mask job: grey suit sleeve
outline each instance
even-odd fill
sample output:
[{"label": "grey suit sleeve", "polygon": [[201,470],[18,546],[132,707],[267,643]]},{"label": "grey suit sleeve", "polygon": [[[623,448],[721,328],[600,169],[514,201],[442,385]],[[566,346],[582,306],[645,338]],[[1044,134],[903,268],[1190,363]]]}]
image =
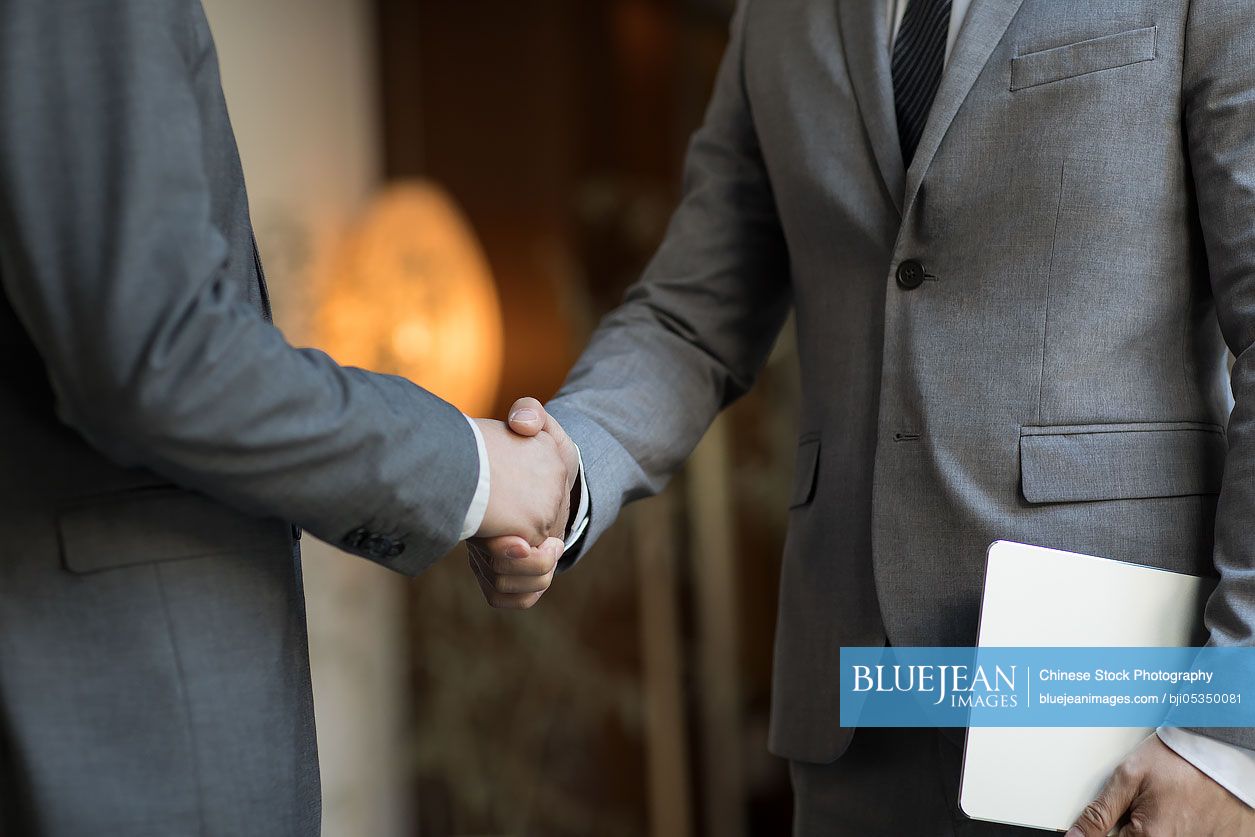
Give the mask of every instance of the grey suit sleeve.
[{"label": "grey suit sleeve", "polygon": [[[1206,609],[1206,620],[1211,643],[1220,646],[1249,646],[1255,643],[1255,375],[1255,141],[1251,135],[1255,119],[1255,66],[1250,45],[1255,42],[1255,5],[1246,0],[1193,0],[1187,26],[1184,77],[1185,129],[1217,312],[1223,335],[1236,358],[1231,379],[1235,405],[1228,424],[1228,452],[1216,519],[1214,560],[1221,580]],[[1255,749],[1255,729],[1200,729],[1198,733]]]},{"label": "grey suit sleeve", "polygon": [[321,352],[295,349],[248,303],[245,289],[223,278],[229,248],[212,221],[204,157],[224,150],[205,147],[192,78],[210,45],[198,43],[190,24],[200,7],[188,0],[3,0],[0,17],[0,269],[6,294],[43,357],[62,419],[120,464],[146,468],[254,514],[294,521],[333,544],[356,543],[356,551],[400,571],[416,573],[454,545],[476,485],[478,466],[474,435],[457,409],[404,380],[339,366]]},{"label": "grey suit sleeve", "polygon": [[663,243],[640,282],[629,291],[623,304],[604,319],[556,399],[547,406],[582,450],[591,499],[590,527],[578,548],[563,559],[566,566],[603,533],[627,501],[657,492],[682,464],[720,410],[751,387],[781,329],[791,301],[787,250],[743,81],[747,8],[743,2],[733,21],[731,38],[703,124],[692,139],[687,158],[683,200],[672,220]]}]

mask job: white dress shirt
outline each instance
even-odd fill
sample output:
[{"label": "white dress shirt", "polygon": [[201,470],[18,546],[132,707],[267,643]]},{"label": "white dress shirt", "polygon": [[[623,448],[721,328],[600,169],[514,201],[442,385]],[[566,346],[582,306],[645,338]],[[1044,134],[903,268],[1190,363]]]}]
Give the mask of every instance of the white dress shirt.
[{"label": "white dress shirt", "polygon": [[[1255,751],[1229,744],[1182,729],[1161,728],[1156,732],[1165,744],[1248,805],[1255,807]],[[489,465],[483,438],[477,426],[468,418],[475,435],[480,459],[479,483],[465,520],[462,539],[470,537],[479,529],[487,509],[490,479]],[[579,479],[581,499],[565,542],[568,549],[582,536],[589,522],[589,500],[581,455]],[[945,56],[947,65],[972,0],[953,0]],[[891,22],[888,48],[891,52],[909,0],[885,0],[888,17]]]},{"label": "white dress shirt", "polygon": [[490,492],[490,466],[483,435],[475,421],[468,416],[467,420],[474,434],[478,454],[479,470],[477,487],[465,517],[460,540],[465,540],[475,535],[481,526],[487,510]]}]

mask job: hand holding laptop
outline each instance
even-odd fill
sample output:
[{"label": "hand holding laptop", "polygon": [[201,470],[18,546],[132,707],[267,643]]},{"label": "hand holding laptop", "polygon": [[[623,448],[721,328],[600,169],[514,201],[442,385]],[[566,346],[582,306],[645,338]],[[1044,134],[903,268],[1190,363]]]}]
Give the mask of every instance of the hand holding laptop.
[{"label": "hand holding laptop", "polygon": [[1155,834],[1170,837],[1229,837],[1255,834],[1255,812],[1163,743],[1157,735],[1152,734],[1118,766],[1096,799],[1087,806],[1065,837],[1104,837],[1120,824],[1119,837],[1150,837]]},{"label": "hand holding laptop", "polygon": [[[972,818],[1068,833],[1065,837],[1103,837],[1113,832],[1122,837],[1245,837],[1255,834],[1255,811],[1172,749],[1149,728],[1086,727],[1067,728],[973,727],[967,734],[960,805]],[[1201,610],[1213,586],[1209,580],[1144,566],[1003,541],[990,545],[978,640],[980,647],[1198,647],[1205,637]]]}]

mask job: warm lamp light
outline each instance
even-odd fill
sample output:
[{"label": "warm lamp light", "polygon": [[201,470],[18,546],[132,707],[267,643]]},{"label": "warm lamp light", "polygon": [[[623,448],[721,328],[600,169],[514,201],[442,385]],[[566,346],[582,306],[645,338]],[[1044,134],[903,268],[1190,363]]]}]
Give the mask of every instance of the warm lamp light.
[{"label": "warm lamp light", "polygon": [[354,226],[331,264],[332,270],[317,315],[318,342],[341,363],[402,376],[439,395],[471,415],[484,415],[493,408],[502,366],[502,328],[500,307],[488,264],[471,229],[452,199],[440,188],[428,182],[407,182],[388,187],[374,200],[361,221]]}]

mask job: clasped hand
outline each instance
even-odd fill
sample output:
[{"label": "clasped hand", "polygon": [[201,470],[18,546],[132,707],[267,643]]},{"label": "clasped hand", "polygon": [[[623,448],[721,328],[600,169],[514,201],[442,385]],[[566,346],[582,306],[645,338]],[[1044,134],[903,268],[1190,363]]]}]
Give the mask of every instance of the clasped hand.
[{"label": "clasped hand", "polygon": [[571,497],[580,470],[577,449],[555,419],[533,398],[522,398],[510,408],[508,423],[484,419],[475,420],[483,437],[489,463],[490,497],[482,525],[468,545],[471,567],[489,604],[495,608],[524,609],[532,607],[549,587],[562,554],[571,508]]}]

